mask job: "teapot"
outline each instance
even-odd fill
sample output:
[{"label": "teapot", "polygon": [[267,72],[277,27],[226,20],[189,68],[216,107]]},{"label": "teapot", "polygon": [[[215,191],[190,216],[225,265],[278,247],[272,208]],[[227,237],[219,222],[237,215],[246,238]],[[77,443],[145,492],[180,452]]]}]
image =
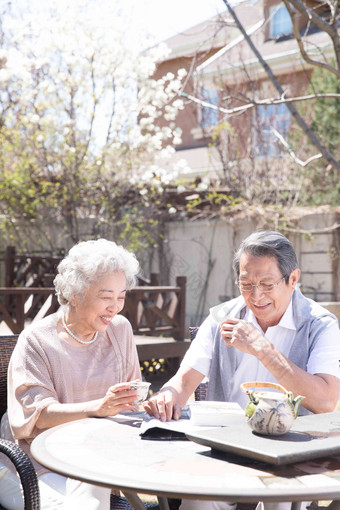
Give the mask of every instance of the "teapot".
[{"label": "teapot", "polygon": [[[287,390],[279,384],[267,382],[247,382],[240,385],[242,391],[248,394],[250,400],[245,409],[245,413],[247,422],[254,431],[260,434],[271,435],[281,435],[286,433],[291,427],[298,414],[301,401],[306,397],[301,396],[297,396],[294,400],[292,392]],[[271,391],[260,391],[254,392],[248,388],[255,388],[253,387],[272,388],[282,391],[282,393]]]}]

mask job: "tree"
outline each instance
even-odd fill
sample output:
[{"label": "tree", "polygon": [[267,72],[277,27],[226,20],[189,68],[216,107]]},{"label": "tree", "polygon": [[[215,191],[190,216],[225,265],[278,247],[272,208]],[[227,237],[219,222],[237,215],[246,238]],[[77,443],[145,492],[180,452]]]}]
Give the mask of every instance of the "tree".
[{"label": "tree", "polygon": [[[340,110],[340,100],[336,98],[325,98],[319,97],[313,106],[313,111],[311,127],[314,131],[318,133],[322,142],[325,146],[335,157],[340,162],[340,132],[339,128]],[[334,74],[323,69],[315,69],[308,91],[311,94],[315,93],[324,94],[330,91],[340,96],[340,80]]]},{"label": "tree", "polygon": [[[333,74],[340,80],[340,36],[338,32],[337,25],[339,18],[339,4],[338,0],[329,0],[325,2],[329,9],[329,19],[326,19],[319,14],[300,0],[283,0],[286,6],[292,21],[294,34],[299,45],[301,56],[308,62],[317,67],[321,67]],[[299,114],[292,101],[287,101],[287,95],[284,89],[279,82],[268,64],[257,50],[251,39],[237,17],[235,12],[227,0],[223,0],[228,10],[245,39],[253,51],[256,57],[266,72],[270,80],[275,87],[279,95],[285,102],[288,108],[298,124],[308,137],[312,144],[316,146],[326,160],[339,171],[340,169],[340,164],[320,141],[313,131]],[[327,63],[313,59],[309,55],[304,46],[302,38],[295,19],[296,10],[307,16],[311,22],[329,35],[333,46],[336,62],[336,66],[334,67]]]},{"label": "tree", "polygon": [[[101,235],[103,225],[116,224],[117,228],[129,209],[129,203],[125,201],[125,210],[121,212],[121,195],[127,197],[131,186],[136,186],[138,195],[149,172],[157,177],[160,173],[162,159],[169,156],[171,150],[164,142],[178,143],[180,132],[173,122],[182,103],[177,97],[184,73],[179,71],[177,77],[170,73],[157,80],[153,79],[156,61],[167,53],[167,49],[162,45],[141,51],[150,43],[146,36],[137,38],[135,29],[124,9],[125,2],[101,2],[100,7],[92,0],[84,4],[80,1],[69,2],[53,0],[45,7],[35,2],[27,3],[22,18],[22,1],[20,10],[14,1],[4,7],[0,29],[0,198],[1,229],[8,239],[17,244],[28,242],[56,246],[60,241],[46,226],[46,221],[63,227],[67,245],[76,242],[83,236]],[[162,128],[157,125],[157,120],[165,110],[168,124]],[[82,224],[86,218],[92,220],[92,227],[84,231]]]},{"label": "tree", "polygon": [[[219,114],[217,125],[206,128],[206,137],[212,136],[213,145],[220,156],[223,170],[223,183],[233,190],[237,190],[246,199],[282,203],[290,196],[290,203],[297,203],[302,197],[301,191],[315,184],[310,176],[321,166],[335,179],[340,169],[339,156],[335,148],[327,143],[328,136],[321,132],[317,114],[318,104],[339,104],[340,94],[335,84],[339,82],[340,75],[339,60],[339,5],[337,1],[330,0],[324,3],[313,1],[306,2],[285,0],[281,5],[287,5],[287,16],[292,20],[293,33],[279,36],[274,44],[273,35],[269,34],[270,14],[263,15],[268,6],[268,2],[258,2],[253,6],[249,5],[249,9],[254,9],[254,21],[249,21],[241,4],[232,6],[228,0],[223,0],[228,11],[216,23],[216,32],[223,24],[226,34],[233,34],[224,47],[204,64],[199,66],[195,76],[197,85],[196,93],[192,95],[182,94],[187,98],[200,104],[202,110],[210,108]],[[284,74],[282,68],[271,67],[258,49],[265,50],[266,42],[273,47],[271,56],[274,63],[276,55],[284,53],[285,40],[291,51],[294,45],[287,43],[296,40],[296,47],[305,61],[303,75],[304,84],[295,81],[294,61],[291,61],[291,72]],[[329,86],[320,87],[316,84],[305,93],[310,77],[318,70],[323,71],[323,76],[332,77],[333,86],[330,79],[322,81]],[[199,95],[204,86],[219,92],[219,100],[213,104]],[[329,125],[338,123],[337,109],[328,107]],[[329,52],[333,51],[333,63],[320,45],[313,42],[320,40],[324,43],[327,38]],[[260,149],[269,136],[275,141],[266,153]],[[278,157],[271,157],[275,151],[278,156],[280,145],[282,154],[287,156],[283,166]],[[310,114],[302,108],[303,104],[315,105],[315,111]],[[249,23],[247,27],[242,24],[237,12],[243,13]],[[303,143],[295,144],[298,129],[304,136]],[[308,36],[318,32],[324,34],[319,39]],[[236,26],[241,34],[236,36],[231,29]],[[280,131],[275,124],[280,124]]]},{"label": "tree", "polygon": [[[340,134],[339,130],[340,106],[340,100],[335,97],[321,97],[331,93],[340,96],[340,83],[335,75],[322,68],[316,68],[313,73],[307,92],[311,96],[318,95],[313,101],[305,104],[303,102],[298,108],[299,112],[305,119],[309,119],[309,123],[313,131],[318,134],[321,142],[337,161],[340,161]],[[330,165],[325,165],[323,159],[320,158],[314,161],[313,165],[305,168],[305,173],[308,177],[308,182],[303,195],[307,203],[317,205],[327,203],[331,205],[339,205],[339,199],[340,190],[339,181],[339,173]],[[293,147],[302,147],[299,152],[303,154],[303,158],[308,160],[314,152],[313,146],[303,132],[292,136],[290,142]]]}]

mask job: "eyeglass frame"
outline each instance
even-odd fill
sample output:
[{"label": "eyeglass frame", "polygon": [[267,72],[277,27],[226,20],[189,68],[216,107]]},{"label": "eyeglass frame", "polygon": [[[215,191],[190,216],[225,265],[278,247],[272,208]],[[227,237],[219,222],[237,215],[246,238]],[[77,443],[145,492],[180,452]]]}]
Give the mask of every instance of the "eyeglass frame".
[{"label": "eyeglass frame", "polygon": [[254,287],[255,288],[259,288],[262,292],[267,293],[272,291],[285,279],[287,275],[285,275],[276,283],[271,284],[267,284],[273,286],[268,290],[260,289],[261,285],[263,285],[263,283],[255,284],[250,283],[245,285],[251,285],[251,289],[249,290],[243,290],[242,292],[241,286],[242,285],[240,281],[235,281],[235,283],[238,287],[240,291],[241,292],[249,293],[253,292]]}]

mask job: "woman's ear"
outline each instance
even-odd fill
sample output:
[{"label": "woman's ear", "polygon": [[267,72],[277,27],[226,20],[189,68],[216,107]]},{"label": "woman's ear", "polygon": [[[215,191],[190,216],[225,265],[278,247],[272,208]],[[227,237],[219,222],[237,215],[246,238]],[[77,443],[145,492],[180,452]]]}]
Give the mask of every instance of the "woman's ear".
[{"label": "woman's ear", "polygon": [[78,306],[80,299],[79,301],[79,296],[75,295],[77,296],[73,296],[70,300],[70,306],[74,308]]}]

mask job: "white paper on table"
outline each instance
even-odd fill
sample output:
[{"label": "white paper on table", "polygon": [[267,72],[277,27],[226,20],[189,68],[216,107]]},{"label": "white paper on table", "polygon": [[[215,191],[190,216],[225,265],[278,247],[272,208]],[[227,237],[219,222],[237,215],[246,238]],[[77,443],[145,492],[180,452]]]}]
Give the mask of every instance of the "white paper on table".
[{"label": "white paper on table", "polygon": [[[245,422],[244,412],[238,404],[230,403],[230,413],[228,410],[224,410],[223,415],[223,425],[220,416],[216,415],[214,424],[214,416],[212,410],[212,415],[208,425],[206,420],[202,420],[202,424],[197,424],[197,422],[190,419],[190,409],[183,409],[181,418],[177,420],[172,420],[164,422],[148,415],[145,416],[140,428],[140,433],[143,434],[150,429],[155,428],[177,432],[184,434],[204,429],[213,428],[217,426],[224,426],[226,427],[243,423]],[[210,406],[213,402],[207,402]],[[220,403],[224,406],[228,403]],[[237,405],[240,409],[236,409]]]}]

